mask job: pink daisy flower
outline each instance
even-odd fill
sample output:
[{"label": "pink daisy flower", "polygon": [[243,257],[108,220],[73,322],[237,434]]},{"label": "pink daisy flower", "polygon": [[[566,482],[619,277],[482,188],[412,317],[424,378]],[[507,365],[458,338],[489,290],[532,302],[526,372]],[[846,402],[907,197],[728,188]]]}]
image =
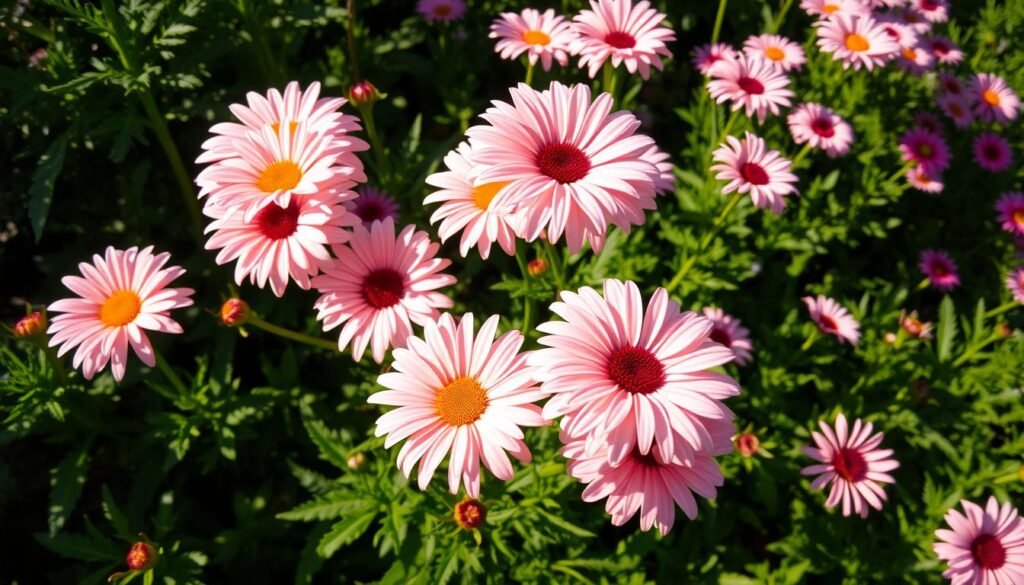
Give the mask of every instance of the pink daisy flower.
[{"label": "pink daisy flower", "polygon": [[486,260],[489,256],[492,244],[497,243],[507,255],[515,255],[516,235],[509,222],[510,216],[493,208],[492,201],[509,183],[504,181],[487,183],[474,186],[471,178],[474,168],[472,151],[468,143],[463,143],[445,157],[444,161],[449,171],[432,174],[426,179],[427,183],[440,189],[425,198],[424,205],[442,203],[441,207],[434,212],[430,219],[432,224],[440,221],[439,236],[443,243],[461,230],[462,234],[459,249],[460,253],[464,258],[473,246],[477,246],[481,257]]},{"label": "pink daisy flower", "polygon": [[468,312],[457,322],[448,313],[424,322],[424,337],[409,337],[407,349],[394,349],[393,371],[378,376],[378,383],[387,389],[371,395],[367,402],[398,407],[377,419],[376,437],[387,435],[385,449],[407,439],[398,455],[397,464],[407,478],[419,461],[418,483],[420,490],[426,489],[441,460],[450,453],[448,465],[449,492],[457,494],[462,483],[470,497],[479,497],[480,462],[497,478],[506,481],[512,478],[514,471],[506,451],[525,464],[532,457],[519,427],[544,425],[540,408],[533,403],[545,397],[535,384],[527,359],[528,353],[519,353],[524,340],[519,331],[509,331],[495,339],[499,321],[497,314],[486,320],[474,336],[474,315]]},{"label": "pink daisy flower", "polygon": [[1001,77],[991,74],[982,73],[974,75],[969,85],[969,94],[975,104],[975,113],[978,118],[986,122],[994,121],[1005,124],[1017,118],[1020,103],[1018,95],[1013,91]]},{"label": "pink daisy flower", "polygon": [[940,71],[938,77],[939,84],[937,89],[941,93],[961,96],[966,94],[966,90],[963,82],[959,77],[952,73]]},{"label": "pink daisy flower", "polygon": [[770,62],[777,68],[784,72],[801,69],[806,60],[805,53],[800,45],[780,35],[764,34],[747,38],[742,49],[749,58],[760,58]]},{"label": "pink daisy flower", "polygon": [[264,206],[249,222],[243,221],[241,212],[229,212],[224,207],[206,206],[204,213],[215,220],[206,227],[206,233],[213,232],[204,247],[208,250],[219,250],[215,261],[220,265],[235,261],[235,282],[240,285],[247,275],[251,283],[263,288],[269,283],[274,295],[282,297],[290,279],[302,289],[309,289],[311,277],[319,273],[321,265],[331,260],[327,245],[345,243],[349,237],[347,229],[359,221],[341,203],[352,194],[348,192],[344,195],[322,200],[311,197],[293,197],[286,208],[275,204]]},{"label": "pink daisy flower", "polygon": [[412,323],[423,325],[438,317],[438,309],[452,308],[453,300],[436,290],[456,283],[455,277],[440,272],[450,265],[450,260],[435,258],[440,245],[431,241],[426,232],[416,230],[414,225],[406,226],[396,237],[393,219],[387,218],[367,226],[356,224],[349,243],[332,247],[336,259],[322,266],[323,273],[312,280],[312,284],[321,294],[314,306],[318,312],[317,319],[323,322],[323,331],[329,331],[341,325],[338,348],[343,351],[351,342],[353,359],[359,361],[369,344],[375,362],[382,363],[388,347],[404,347],[412,332]]},{"label": "pink daisy flower", "polygon": [[759,208],[770,208],[773,213],[780,214],[786,205],[784,197],[791,194],[798,194],[796,187],[797,177],[790,172],[791,162],[781,156],[778,151],[768,150],[763,139],[747,131],[742,141],[730,136],[726,137],[726,143],[714,151],[713,158],[718,164],[712,165],[711,170],[717,171],[716,179],[730,182],[722,190],[723,195],[736,191],[749,194],[754,205]]},{"label": "pink daisy flower", "polygon": [[1024,266],[1019,266],[1008,273],[1005,283],[1015,300],[1020,303],[1024,303]]},{"label": "pink daisy flower", "polygon": [[720,43],[697,46],[693,60],[693,64],[701,74],[707,75],[710,67],[719,61],[726,60],[734,60],[738,56],[737,52],[730,44]]},{"label": "pink daisy flower", "polygon": [[369,225],[376,221],[391,217],[396,223],[399,219],[399,206],[393,197],[381,189],[371,186],[365,185],[356,190],[356,198],[345,202],[345,207],[365,224]]},{"label": "pink daisy flower", "polygon": [[970,101],[967,96],[960,94],[947,93],[939,96],[936,101],[939,107],[954,123],[959,128],[966,128],[975,120]]},{"label": "pink daisy flower", "polygon": [[572,53],[580,56],[579,67],[588,69],[589,76],[593,78],[609,58],[614,68],[624,64],[629,73],[639,73],[644,80],[648,79],[651,66],[659,70],[663,68],[662,57],[672,57],[665,43],[675,41],[675,33],[662,23],[666,16],[652,8],[650,2],[643,0],[634,5],[633,0],[590,0],[590,10],[583,10],[573,18],[573,28],[578,36],[571,45]]},{"label": "pink daisy flower", "polygon": [[513,104],[497,101],[482,117],[490,124],[471,127],[467,132],[479,172],[474,179],[475,185],[503,182],[509,183],[491,204],[498,210],[516,212],[512,224],[523,239],[533,241],[546,229],[548,241],[556,243],[564,234],[570,252],[577,253],[587,241],[596,252],[601,250],[609,223],[629,232],[631,225],[643,224],[645,210],[654,209],[655,186],[660,178],[660,169],[643,157],[654,143],[649,137],[636,133],[641,121],[627,111],[611,112],[614,100],[605,92],[592,101],[589,87],[581,83],[570,88],[554,81],[547,90],[537,91],[523,84],[510,90]]},{"label": "pink daisy flower", "polygon": [[651,145],[641,158],[654,165],[658,171],[658,175],[655,179],[655,192],[660,195],[675,191],[675,166],[672,164],[670,155],[659,148],[655,145]]},{"label": "pink daisy flower", "polygon": [[922,13],[913,7],[908,5],[898,10],[891,11],[887,16],[895,19],[912,29],[917,35],[926,35],[931,33],[933,23],[926,18]]},{"label": "pink daisy flower", "polygon": [[548,421],[563,415],[562,428],[573,439],[587,439],[588,454],[607,446],[609,463],[617,467],[636,449],[643,455],[649,455],[656,443],[666,459],[690,464],[697,453],[713,451],[712,427],[719,424],[731,427],[732,413],[722,401],[739,393],[739,387],[732,378],[708,370],[733,360],[734,352],[709,338],[713,323],[692,312],[683,313],[662,287],[656,290],[645,310],[641,294],[635,282],[604,281],[604,296],[588,286],[576,292],[562,291],[560,302],[552,303],[550,310],[564,320],[542,323],[536,329],[545,334],[538,342],[545,347],[532,354],[528,363],[536,367],[542,390],[553,397],[544,405],[543,414]]},{"label": "pink daisy flower", "polygon": [[995,173],[1005,171],[1012,163],[1012,150],[1007,140],[997,133],[988,132],[981,134],[974,139],[972,146],[974,159],[977,164],[986,170]]},{"label": "pink daisy flower", "polygon": [[879,16],[877,19],[880,28],[889,35],[890,39],[896,43],[901,48],[916,47],[920,41],[916,31],[898,19],[886,16]]},{"label": "pink daisy flower", "polygon": [[951,290],[960,284],[957,265],[946,252],[938,250],[924,250],[921,254],[918,267],[936,289],[942,292]]},{"label": "pink daisy flower", "polygon": [[944,64],[955,65],[960,63],[964,56],[962,50],[948,38],[939,36],[933,36],[924,39],[924,45],[935,57],[940,63]]},{"label": "pink daisy flower", "polygon": [[832,487],[826,503],[826,508],[831,508],[842,502],[842,512],[845,517],[855,513],[864,518],[868,517],[869,507],[880,511],[887,496],[882,486],[887,483],[894,484],[895,480],[888,472],[898,468],[899,464],[892,456],[893,450],[879,448],[883,438],[883,432],[872,434],[873,424],[856,418],[851,430],[843,413],[836,417],[835,428],[820,420],[819,425],[822,432],[811,431],[816,447],[803,447],[803,453],[822,463],[804,468],[800,474],[817,476],[811,483],[811,489],[821,489],[832,482]]},{"label": "pink daisy flower", "polygon": [[924,111],[914,113],[913,120],[914,128],[926,130],[938,134],[942,132],[943,125],[941,121],[937,116],[930,112]]},{"label": "pink daisy flower", "polygon": [[743,108],[748,118],[756,113],[759,123],[763,123],[768,112],[778,116],[781,106],[789,106],[793,93],[789,88],[790,78],[769,61],[740,54],[735,60],[722,60],[712,65],[708,73],[711,77],[706,86],[710,95],[719,104],[731,100],[733,112]]},{"label": "pink daisy flower", "polygon": [[461,19],[466,11],[467,7],[464,0],[419,0],[417,4],[417,11],[423,18],[429,22],[453,22]]},{"label": "pink daisy flower", "polygon": [[912,0],[909,4],[909,8],[919,13],[928,21],[932,23],[941,23],[949,20],[948,7],[948,0]]},{"label": "pink daisy flower", "polygon": [[949,167],[950,159],[949,149],[941,135],[923,129],[913,129],[902,135],[899,147],[903,154],[902,159],[920,166],[929,171],[941,172]]},{"label": "pink daisy flower", "polygon": [[896,62],[901,69],[910,73],[916,76],[920,76],[934,67],[935,59],[931,52],[918,45],[910,47],[904,47],[900,49]]},{"label": "pink daisy flower", "polygon": [[1015,235],[1024,236],[1024,193],[1020,192],[1012,191],[1001,195],[996,204],[995,207],[999,215],[999,219],[1003,230]]},{"label": "pink daisy flower", "polygon": [[712,322],[713,327],[709,335],[710,339],[732,350],[735,357],[735,363],[740,366],[746,365],[752,358],[751,352],[752,346],[748,329],[742,325],[740,320],[727,314],[721,308],[705,307],[703,311],[704,316]]},{"label": "pink daisy flower", "polygon": [[857,70],[863,66],[869,71],[878,66],[882,66],[897,54],[900,47],[874,18],[870,16],[838,14],[816,23],[818,39],[817,44],[823,51],[833,53],[833,60],[842,60],[844,69],[852,67]]},{"label": "pink daisy flower", "polygon": [[176,334],[183,333],[182,327],[168,315],[171,310],[192,305],[194,290],[187,288],[168,288],[170,283],[185,273],[184,269],[176,266],[164,267],[170,257],[169,253],[153,254],[153,246],[139,250],[135,246],[123,251],[108,246],[103,257],[94,254],[92,264],[83,262],[78,265],[82,276],[64,276],[61,282],[79,297],[58,300],[48,306],[48,311],[63,313],[51,318],[48,330],[50,347],[59,346],[58,357],[77,347],[73,361],[73,368],[80,368],[86,379],[91,379],[109,363],[115,380],[120,381],[126,372],[128,346],[146,365],[152,367],[156,364],[155,354],[145,330]]},{"label": "pink daisy flower", "polygon": [[917,166],[909,169],[906,173],[906,178],[909,184],[914,188],[921,191],[933,194],[940,193],[944,188],[943,178],[941,172],[928,169],[922,166]]},{"label": "pink daisy flower", "polygon": [[798,106],[788,115],[787,121],[792,137],[797,144],[809,143],[813,148],[824,150],[829,157],[833,158],[847,154],[854,140],[854,134],[851,125],[832,110],[817,103],[806,103]]},{"label": "pink daisy flower", "polygon": [[860,324],[850,313],[835,300],[822,295],[816,297],[808,296],[802,298],[808,309],[811,318],[822,332],[836,336],[842,342],[848,342],[854,346],[858,344],[860,336]]},{"label": "pink daisy flower", "polygon": [[817,16],[822,19],[837,15],[865,15],[870,14],[870,9],[866,6],[857,0],[802,0],[800,6],[808,15]]},{"label": "pink daisy flower", "polygon": [[947,511],[945,520],[950,529],[939,529],[934,532],[938,541],[933,544],[933,549],[940,560],[946,561],[948,568],[942,575],[956,585],[980,584],[993,585],[1010,585],[1024,582],[1024,524],[1021,520],[1016,509],[1008,502],[1001,504],[994,497],[990,497],[984,509],[977,504],[964,500],[960,501],[964,514],[954,508]]},{"label": "pink daisy flower", "polygon": [[494,49],[504,59],[513,60],[526,52],[530,65],[536,65],[538,59],[545,71],[550,70],[553,61],[557,61],[561,66],[567,66],[570,46],[575,37],[571,25],[563,16],[557,15],[553,9],[549,9],[542,13],[536,9],[526,8],[521,13],[505,12],[491,25],[490,38],[499,39]]}]

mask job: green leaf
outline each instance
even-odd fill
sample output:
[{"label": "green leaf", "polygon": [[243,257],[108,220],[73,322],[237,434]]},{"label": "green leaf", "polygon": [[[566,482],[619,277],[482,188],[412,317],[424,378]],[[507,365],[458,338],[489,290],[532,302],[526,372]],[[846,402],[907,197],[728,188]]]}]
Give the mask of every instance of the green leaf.
[{"label": "green leaf", "polygon": [[61,171],[64,163],[67,146],[70,140],[70,133],[65,133],[56,139],[47,149],[40,159],[32,179],[28,192],[30,198],[29,205],[29,213],[31,225],[36,241],[40,240],[52,201],[55,182]]},{"label": "green leaf", "polygon": [[347,457],[338,440],[337,434],[329,429],[320,421],[312,419],[305,419],[303,423],[311,439],[318,448],[322,458],[328,461],[340,469],[347,470]]},{"label": "green leaf", "polygon": [[108,562],[112,561],[119,562],[123,560],[123,550],[111,541],[99,539],[79,534],[71,534],[65,533],[52,536],[40,533],[35,535],[36,539],[44,546],[61,556],[86,561]]},{"label": "green leaf", "polygon": [[317,553],[324,558],[329,558],[340,548],[353,542],[365,533],[377,515],[376,504],[372,503],[360,513],[356,513],[334,524],[328,532],[321,540],[317,548]]},{"label": "green leaf", "polygon": [[576,536],[587,537],[594,537],[595,534],[587,530],[572,524],[565,520],[538,507],[539,508],[534,509],[552,524]]},{"label": "green leaf", "polygon": [[88,451],[91,444],[91,439],[83,442],[78,448],[73,451],[55,468],[51,472],[51,491],[48,526],[50,536],[55,535],[63,527],[76,505],[83,488],[90,463]]},{"label": "green leaf", "polygon": [[957,334],[957,325],[954,305],[952,299],[946,294],[941,303],[939,309],[939,318],[936,330],[936,340],[937,356],[940,362],[944,362],[949,360],[951,356],[953,344]]},{"label": "green leaf", "polygon": [[102,485],[102,503],[104,514],[119,536],[131,539],[132,531],[125,516],[116,503],[107,485]]},{"label": "green leaf", "polygon": [[278,519],[293,521],[313,521],[332,520],[342,516],[362,511],[374,506],[374,502],[367,500],[352,499],[351,494],[339,490],[306,502],[290,510],[276,515]]}]

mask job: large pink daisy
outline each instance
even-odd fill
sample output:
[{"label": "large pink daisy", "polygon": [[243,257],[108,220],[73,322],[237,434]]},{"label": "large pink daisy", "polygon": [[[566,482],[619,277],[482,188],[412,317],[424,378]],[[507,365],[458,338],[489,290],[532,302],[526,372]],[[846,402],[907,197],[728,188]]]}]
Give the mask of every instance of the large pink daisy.
[{"label": "large pink daisy", "polygon": [[1005,280],[1005,284],[1015,300],[1020,303],[1024,303],[1024,266],[1018,266],[1009,272]]},{"label": "large pink daisy", "polygon": [[941,292],[947,292],[960,285],[957,265],[954,261],[946,252],[939,250],[924,250],[921,254],[918,267],[934,287]]},{"label": "large pink daisy", "polygon": [[770,34],[763,34],[756,36],[751,36],[744,43],[743,50],[748,57],[763,59],[773,64],[777,68],[784,72],[801,69],[806,60],[803,48],[798,44],[783,36]]},{"label": "large pink daisy", "polygon": [[734,60],[738,55],[737,51],[730,45],[725,43],[716,43],[698,46],[695,50],[693,61],[694,65],[702,75],[708,74],[710,67],[720,60]]},{"label": "large pink daisy", "polygon": [[553,9],[549,9],[542,13],[534,8],[526,8],[521,13],[505,12],[491,25],[490,38],[499,39],[494,48],[503,59],[513,60],[526,53],[530,64],[535,66],[539,59],[545,72],[550,70],[553,61],[557,61],[561,66],[567,66],[570,46],[575,37],[571,25],[563,16],[557,15]]},{"label": "large pink daisy", "polygon": [[736,191],[749,194],[754,205],[760,208],[770,208],[773,213],[781,213],[786,205],[785,196],[798,193],[795,185],[797,177],[790,172],[792,162],[781,157],[780,152],[767,150],[764,140],[747,131],[742,141],[731,136],[727,137],[726,143],[713,152],[713,160],[719,163],[712,166],[710,170],[717,171],[716,179],[729,181],[721,193],[726,194]]},{"label": "large pink daisy", "polygon": [[419,461],[418,486],[425,489],[443,458],[450,453],[448,468],[448,482],[451,493],[457,494],[461,482],[470,497],[479,497],[480,461],[499,479],[508,481],[515,474],[506,451],[522,462],[529,462],[531,456],[520,427],[544,425],[541,409],[533,403],[545,397],[536,386],[527,359],[528,353],[520,353],[524,337],[517,331],[507,332],[496,339],[499,317],[491,316],[474,336],[474,315],[468,312],[457,322],[447,313],[424,323],[424,337],[408,337],[408,349],[394,349],[393,372],[381,374],[377,382],[387,389],[371,395],[367,402],[400,407],[381,416],[377,421],[376,437],[387,435],[385,449],[407,439],[398,456],[397,464],[407,478]]},{"label": "large pink daisy", "polygon": [[453,22],[461,19],[466,11],[467,8],[465,0],[418,0],[417,5],[417,11],[423,18],[429,22]]},{"label": "large pink daisy", "polygon": [[855,70],[864,67],[870,71],[875,67],[883,65],[897,54],[900,47],[874,18],[869,16],[838,14],[816,23],[818,39],[817,44],[823,51],[832,53],[835,60],[842,60],[844,69],[852,66]]},{"label": "large pink daisy", "polygon": [[807,296],[802,299],[807,306],[811,318],[822,332],[833,335],[842,342],[847,342],[853,345],[857,345],[860,337],[860,324],[850,313],[835,300],[819,294],[817,297]]},{"label": "large pink daisy", "polygon": [[892,456],[893,450],[879,448],[883,438],[883,432],[872,434],[873,424],[856,419],[851,430],[843,413],[836,417],[834,429],[823,421],[818,421],[822,432],[811,431],[816,446],[803,448],[804,454],[822,463],[804,468],[801,473],[805,475],[818,475],[811,483],[811,489],[820,489],[832,482],[832,487],[825,506],[831,508],[842,502],[842,512],[845,517],[854,513],[867,518],[869,507],[880,511],[887,498],[882,486],[886,483],[894,484],[895,480],[888,472],[898,468],[899,464]]},{"label": "large pink daisy", "polygon": [[743,326],[740,320],[726,313],[721,308],[707,307],[703,309],[704,316],[714,324],[709,336],[712,340],[725,346],[732,350],[735,356],[735,364],[742,366],[750,362],[752,347],[749,330]]},{"label": "large pink daisy", "polygon": [[964,514],[954,508],[947,511],[945,520],[950,529],[937,529],[935,535],[938,541],[932,545],[936,555],[949,565],[943,575],[954,585],[1012,585],[1024,582],[1024,526],[1017,509],[1008,502],[1001,504],[994,497],[990,497],[984,508],[967,500],[960,501]]},{"label": "large pink daisy", "polygon": [[903,154],[903,160],[914,163],[931,172],[941,172],[949,167],[950,159],[949,148],[941,135],[922,129],[914,129],[905,133],[901,138],[899,148]]},{"label": "large pink daisy", "polygon": [[814,148],[824,150],[829,157],[833,158],[847,154],[854,140],[854,134],[851,125],[831,109],[816,103],[806,103],[798,106],[788,115],[787,121],[792,137],[797,144],[809,144]]},{"label": "large pink daisy", "polygon": [[974,76],[969,83],[969,94],[975,105],[975,113],[979,119],[988,122],[994,121],[1005,124],[1016,119],[1018,114],[1020,103],[1019,97],[1008,85],[1003,78],[992,74],[982,73]]},{"label": "large pink daisy", "polygon": [[666,16],[652,8],[650,2],[643,0],[634,5],[633,0],[590,0],[590,10],[584,9],[573,18],[573,29],[578,35],[571,45],[573,54],[580,56],[579,67],[588,69],[589,76],[593,78],[609,58],[613,67],[624,65],[630,74],[638,72],[646,81],[652,66],[660,71],[663,67],[662,58],[673,56],[665,44],[675,40],[674,31],[661,23]]},{"label": "large pink daisy", "polygon": [[1002,229],[1012,234],[1020,236],[1024,236],[1024,192],[1011,191],[1002,194],[998,200],[995,206]]},{"label": "large pink daisy", "polygon": [[336,258],[323,267],[323,273],[312,280],[312,285],[322,294],[314,305],[325,332],[342,325],[338,346],[343,351],[351,342],[353,359],[360,360],[368,345],[372,346],[373,359],[378,363],[382,362],[388,347],[404,347],[408,337],[412,335],[412,323],[422,325],[437,317],[439,309],[447,309],[453,305],[452,300],[436,290],[457,282],[454,277],[440,272],[451,264],[450,260],[435,258],[440,245],[430,241],[428,234],[409,224],[396,237],[393,219],[387,218],[368,227],[356,223],[349,243],[331,247]]},{"label": "large pink daisy", "polygon": [[164,267],[170,257],[169,253],[153,254],[151,246],[140,250],[134,246],[124,251],[108,247],[103,258],[94,254],[92,264],[83,262],[78,265],[82,276],[64,276],[61,282],[79,297],[62,299],[48,305],[48,311],[63,313],[52,318],[47,333],[51,335],[49,346],[59,346],[58,357],[77,347],[72,365],[81,369],[86,379],[91,379],[110,362],[113,377],[120,382],[126,372],[128,346],[150,368],[156,364],[155,354],[145,330],[176,334],[182,333],[182,327],[168,315],[171,310],[192,305],[193,290],[188,288],[168,288],[170,283],[186,272],[178,266]]},{"label": "large pink daisy", "polygon": [[1009,142],[999,134],[991,132],[981,134],[974,139],[972,146],[974,160],[983,169],[993,173],[999,173],[1009,168],[1013,161],[1011,148]]},{"label": "large pink daisy", "polygon": [[781,107],[789,106],[793,92],[788,88],[790,81],[788,76],[769,61],[756,57],[741,55],[733,60],[723,60],[712,65],[708,72],[711,78],[706,85],[710,95],[718,103],[732,101],[732,111],[743,109],[748,117],[756,114],[759,123],[763,123],[768,113],[778,115]]}]

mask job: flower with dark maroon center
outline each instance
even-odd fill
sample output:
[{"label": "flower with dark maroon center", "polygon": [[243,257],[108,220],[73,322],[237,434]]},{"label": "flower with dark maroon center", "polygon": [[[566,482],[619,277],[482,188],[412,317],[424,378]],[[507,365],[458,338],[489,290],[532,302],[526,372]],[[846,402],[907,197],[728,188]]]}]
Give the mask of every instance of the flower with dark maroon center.
[{"label": "flower with dark maroon center", "polygon": [[382,268],[370,272],[364,279],[362,290],[363,297],[368,304],[377,309],[384,309],[398,304],[404,296],[405,286],[403,277],[395,270],[388,268]]},{"label": "flower with dark maroon center", "polygon": [[725,329],[718,327],[713,328],[709,334],[710,339],[726,347],[731,347],[732,343],[732,339],[728,332]]},{"label": "flower with dark maroon center", "polygon": [[827,315],[821,315],[819,318],[819,326],[823,331],[830,332],[838,330],[838,327],[834,319]]},{"label": "flower with dark maroon center", "polygon": [[626,346],[613,351],[607,360],[607,370],[609,378],[620,387],[633,394],[648,394],[661,388],[665,382],[665,373],[663,364],[659,361],[655,355],[645,348]]},{"label": "flower with dark maroon center", "polygon": [[477,499],[467,497],[455,505],[454,513],[454,517],[457,524],[465,530],[475,530],[485,521],[486,513],[486,509],[482,503]]},{"label": "flower with dark maroon center", "polygon": [[300,207],[299,202],[293,197],[287,208],[274,204],[268,205],[258,212],[253,220],[258,227],[261,233],[269,239],[277,240],[286,238],[295,233],[297,229]]},{"label": "flower with dark maroon center", "polygon": [[816,134],[825,138],[832,138],[835,134],[835,129],[832,121],[828,118],[818,117],[811,122],[811,128]]},{"label": "flower with dark maroon center", "polygon": [[832,463],[837,474],[844,479],[850,482],[857,482],[861,480],[865,477],[867,470],[867,464],[862,454],[855,449],[847,448],[842,448],[837,450],[833,457]]},{"label": "flower with dark maroon center", "polygon": [[636,46],[636,39],[628,33],[619,31],[614,31],[607,34],[604,39],[607,44],[617,49],[630,49]]},{"label": "flower with dark maroon center", "polygon": [[739,87],[746,93],[754,95],[762,95],[765,91],[765,87],[760,81],[751,77],[740,77],[736,82]]},{"label": "flower with dark maroon center", "polygon": [[364,222],[369,223],[377,220],[381,220],[389,216],[382,205],[377,201],[368,200],[364,201],[357,201],[357,206],[351,211],[356,215]]},{"label": "flower with dark maroon center", "polygon": [[574,183],[586,177],[591,168],[591,162],[589,158],[580,148],[568,143],[552,143],[541,148],[536,157],[536,163],[541,173],[562,184]]},{"label": "flower with dark maroon center", "polygon": [[1003,566],[1006,560],[1006,550],[998,538],[991,534],[980,534],[975,538],[971,544],[971,553],[973,558],[977,564],[986,569],[997,569]]},{"label": "flower with dark maroon center", "polygon": [[756,163],[747,162],[742,164],[740,168],[740,175],[749,183],[760,186],[768,184],[770,180],[769,176],[763,167]]}]

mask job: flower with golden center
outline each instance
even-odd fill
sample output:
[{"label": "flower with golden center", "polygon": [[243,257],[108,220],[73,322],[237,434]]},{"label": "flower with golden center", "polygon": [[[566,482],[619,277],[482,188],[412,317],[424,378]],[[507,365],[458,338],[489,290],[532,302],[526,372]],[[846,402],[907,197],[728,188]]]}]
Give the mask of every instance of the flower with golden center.
[{"label": "flower with golden center", "polygon": [[570,43],[575,39],[570,23],[552,9],[541,12],[532,8],[525,8],[521,13],[509,12],[501,13],[491,26],[490,38],[498,39],[494,50],[504,59],[513,60],[525,53],[531,66],[535,66],[539,60],[545,71],[549,71],[554,61],[563,67],[568,64]]},{"label": "flower with golden center", "polygon": [[484,523],[486,516],[486,508],[478,499],[467,497],[455,505],[453,516],[456,522],[462,529],[470,531],[474,530]]}]

